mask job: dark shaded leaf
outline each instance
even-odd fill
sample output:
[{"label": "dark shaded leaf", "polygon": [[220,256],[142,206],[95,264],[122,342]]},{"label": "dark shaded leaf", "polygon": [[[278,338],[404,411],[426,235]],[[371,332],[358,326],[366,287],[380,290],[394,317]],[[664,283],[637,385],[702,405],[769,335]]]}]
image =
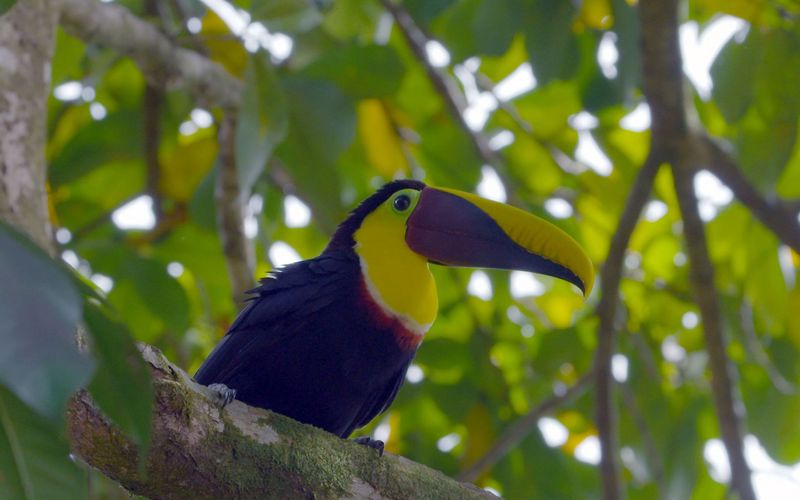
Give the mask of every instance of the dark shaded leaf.
[{"label": "dark shaded leaf", "polygon": [[340,186],[335,166],[339,157],[355,138],[356,116],[353,101],[334,85],[326,81],[292,76],[282,82],[290,104],[290,134],[278,151],[304,199],[309,202],[320,227],[331,231],[340,218],[342,210],[339,192]]},{"label": "dark shaded leaf", "polygon": [[472,25],[472,29],[476,47],[479,54],[484,54],[490,56],[499,56],[505,53],[509,48],[516,32],[521,27],[520,4],[519,0],[483,0],[477,10]]},{"label": "dark shaded leaf", "polygon": [[758,62],[761,56],[760,41],[758,35],[750,35],[742,44],[732,40],[723,48],[711,67],[711,73],[714,83],[712,94],[713,98],[726,120],[732,123],[741,118],[755,99],[755,85]]},{"label": "dark shaded leaf", "polygon": [[303,71],[302,75],[323,80],[329,80],[335,83],[350,96],[357,99],[373,97],[383,97],[395,93],[401,84],[405,71],[402,61],[393,48],[379,45],[358,45],[353,44],[334,49],[320,57]]},{"label": "dark shaded leaf", "polygon": [[406,0],[402,2],[416,22],[424,26],[435,19],[441,13],[453,4],[457,0]]},{"label": "dark shaded leaf", "polygon": [[541,85],[555,79],[568,79],[575,71],[578,66],[578,47],[572,32],[572,25],[575,14],[575,8],[571,2],[554,2],[547,0],[534,0],[527,6],[526,19],[524,25],[526,40],[526,45],[533,69],[534,74]]},{"label": "dark shaded leaf", "polygon": [[4,224],[0,224],[0,327],[0,382],[39,413],[55,421],[61,420],[66,399],[88,379],[93,369],[93,362],[86,356],[78,352],[74,335],[81,313],[81,300],[67,271],[21,235]]},{"label": "dark shaded leaf", "polygon": [[112,321],[95,303],[87,302],[85,307],[84,318],[92,340],[93,351],[98,361],[98,369],[89,387],[93,398],[104,412],[139,446],[140,456],[145,456],[150,439],[150,423],[153,400],[153,388],[147,367],[134,342],[123,325]]},{"label": "dark shaded leaf", "polygon": [[471,56],[475,55],[477,51],[477,46],[471,27],[475,21],[478,9],[481,5],[481,0],[464,0],[454,4],[443,13],[435,24],[442,41],[449,51],[453,63],[458,63]]},{"label": "dark shaded leaf", "polygon": [[75,180],[85,175],[96,167],[106,163],[139,159],[142,153],[142,137],[141,116],[138,111],[122,111],[111,114],[101,121],[94,121],[84,127],[67,143],[62,151],[50,164],[49,181],[54,188]]},{"label": "dark shaded leaf", "polygon": [[[166,265],[158,261],[144,258],[133,255],[128,255],[122,264],[121,271],[124,277],[132,283],[136,291],[149,309],[165,323],[166,327],[171,329],[178,334],[182,334],[188,326],[188,304],[185,292],[178,282],[167,273]],[[118,304],[120,308],[125,304]]]},{"label": "dark shaded leaf", "polygon": [[235,145],[237,169],[241,192],[249,193],[276,147],[286,136],[288,121],[287,102],[265,52],[261,51],[250,57],[245,78],[246,85],[236,131]]},{"label": "dark shaded leaf", "polygon": [[252,0],[250,7],[250,13],[254,20],[261,22],[270,30],[294,33],[307,31],[315,27],[321,22],[322,18],[318,5],[325,2],[310,0]]},{"label": "dark shaded leaf", "polygon": [[6,388],[0,385],[0,498],[9,499],[65,499],[86,498],[86,485],[83,472],[79,470],[69,457],[70,453],[69,448],[60,431],[59,426],[55,426],[33,411],[17,398]]}]

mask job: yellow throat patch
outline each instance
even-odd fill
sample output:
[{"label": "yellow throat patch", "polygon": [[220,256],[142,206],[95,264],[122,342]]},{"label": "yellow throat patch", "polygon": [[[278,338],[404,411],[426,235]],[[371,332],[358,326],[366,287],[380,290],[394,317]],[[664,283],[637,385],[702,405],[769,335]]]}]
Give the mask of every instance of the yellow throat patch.
[{"label": "yellow throat patch", "polygon": [[[405,189],[393,194],[389,199],[364,218],[360,228],[354,233],[355,250],[360,259],[362,273],[371,296],[389,315],[396,317],[410,330],[420,335],[426,334],[436,317],[438,306],[438,300],[435,282],[429,269],[427,259],[411,250],[405,242],[406,221],[418,201],[419,191],[412,189]],[[405,211],[399,211],[392,205],[399,196],[407,196],[412,200],[410,205]]]}]

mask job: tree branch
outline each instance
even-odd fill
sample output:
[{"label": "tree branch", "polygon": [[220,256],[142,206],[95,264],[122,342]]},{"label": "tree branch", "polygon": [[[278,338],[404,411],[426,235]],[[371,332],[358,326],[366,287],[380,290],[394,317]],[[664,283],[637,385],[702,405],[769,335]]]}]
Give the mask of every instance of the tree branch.
[{"label": "tree branch", "polygon": [[709,158],[707,168],[732,190],[737,199],[750,209],[751,213],[777,236],[782,241],[793,249],[796,253],[800,254],[800,224],[797,219],[797,210],[789,204],[783,203],[775,199],[770,200],[762,196],[742,172],[734,159],[715,141],[706,135],[702,140]]},{"label": "tree branch", "polygon": [[731,485],[743,500],[754,500],[755,496],[751,480],[751,472],[744,456],[743,437],[743,422],[745,415],[745,408],[737,396],[734,371],[728,359],[722,318],[714,282],[714,267],[709,256],[705,232],[697,207],[698,200],[695,195],[693,185],[694,170],[686,157],[673,167],[674,184],[684,223],[684,238],[688,252],[690,268],[690,279],[693,286],[702,321],[706,347],[709,357],[712,393],[722,436],[727,452],[731,468]]},{"label": "tree branch", "polygon": [[253,287],[253,263],[254,257],[251,246],[244,233],[243,209],[245,201],[240,191],[235,156],[235,119],[226,114],[219,126],[219,140],[220,148],[217,179],[215,190],[215,199],[217,207],[217,225],[232,287],[233,300],[238,307],[246,298],[246,291]]},{"label": "tree branch", "polygon": [[621,497],[616,408],[613,402],[613,392],[614,382],[611,371],[611,360],[615,350],[617,326],[616,321],[619,304],[619,289],[622,277],[625,252],[644,206],[648,199],[660,164],[657,150],[651,140],[651,150],[632,187],[627,199],[624,210],[610,244],[608,255],[601,271],[601,280],[602,294],[597,309],[599,319],[598,336],[598,345],[594,360],[594,372],[596,380],[596,420],[602,453],[600,467],[605,499],[616,499]]},{"label": "tree branch", "polygon": [[178,47],[153,25],[138,18],[123,7],[110,3],[102,3],[91,0],[54,0],[54,4],[60,9],[62,27],[69,33],[87,42],[108,46],[133,59],[151,84],[161,87],[173,87],[180,86],[186,89],[207,107],[219,106],[227,111],[234,111],[239,107],[243,86],[242,82],[231,75],[219,65],[193,51]]},{"label": "tree branch", "polygon": [[714,283],[714,268],[708,253],[705,231],[698,210],[698,201],[694,193],[693,178],[704,152],[696,132],[689,134],[681,57],[678,40],[678,0],[642,0],[639,9],[642,37],[642,59],[644,91],[651,109],[653,141],[657,141],[664,160],[672,165],[674,185],[684,223],[684,236],[690,260],[690,278],[702,318],[706,349],[709,355],[713,397],[723,440],[727,451],[732,472],[732,486],[743,500],[755,499],[749,468],[744,457],[742,423],[744,408],[735,396],[736,389],[732,369],[727,358],[722,319]]},{"label": "tree branch", "polygon": [[458,475],[458,480],[470,482],[475,480],[486,470],[493,466],[521,441],[530,434],[531,430],[537,425],[539,419],[553,411],[560,406],[578,397],[586,390],[593,380],[593,375],[591,372],[584,375],[573,385],[562,394],[556,394],[545,400],[511,425],[504,432],[491,448],[480,458],[474,463],[470,465]]},{"label": "tree branch", "polygon": [[375,451],[275,413],[247,406],[236,400],[222,410],[213,401],[208,389],[190,380],[184,372],[172,365],[154,348],[145,345],[142,351],[154,379],[156,395],[152,445],[145,464],[139,468],[137,448],[103,416],[86,392],[81,392],[71,402],[68,409],[68,433],[74,450],[79,456],[135,494],[158,498],[308,498],[494,498],[491,494],[468,484],[459,483],[432,469],[388,453],[381,457]]}]

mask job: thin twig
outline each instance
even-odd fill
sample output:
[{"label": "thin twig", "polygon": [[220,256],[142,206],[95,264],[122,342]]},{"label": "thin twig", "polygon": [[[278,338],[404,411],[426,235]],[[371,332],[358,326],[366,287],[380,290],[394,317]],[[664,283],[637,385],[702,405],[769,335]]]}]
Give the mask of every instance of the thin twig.
[{"label": "thin twig", "polygon": [[232,288],[233,299],[237,306],[241,305],[246,296],[245,292],[253,287],[253,260],[252,249],[244,233],[243,211],[244,201],[239,186],[235,160],[235,131],[236,123],[233,117],[226,115],[219,124],[219,137],[220,149],[215,197],[217,208],[217,223]]},{"label": "thin twig", "polygon": [[556,163],[566,172],[572,174],[577,174],[582,172],[588,168],[581,164],[566,153],[552,142],[537,136],[532,125],[522,117],[517,109],[509,102],[500,98],[496,93],[494,83],[484,74],[477,72],[475,75],[476,82],[480,90],[490,93],[496,100],[499,108],[506,113],[520,130],[532,139],[548,150]]},{"label": "thin twig", "polygon": [[601,272],[601,280],[602,294],[597,309],[597,314],[600,321],[598,329],[598,345],[594,360],[594,372],[596,379],[596,420],[602,453],[600,467],[606,499],[615,499],[621,497],[616,408],[613,402],[613,380],[611,370],[611,359],[615,349],[616,339],[616,321],[619,304],[619,289],[622,277],[625,252],[644,206],[649,198],[653,183],[660,164],[657,150],[651,146],[651,151],[644,165],[639,172],[626,201],[625,208],[612,238],[607,258]]},{"label": "thin twig", "polygon": [[775,199],[770,200],[762,196],[742,172],[736,162],[716,141],[706,136],[703,141],[709,158],[707,168],[725,184],[731,189],[738,200],[750,209],[751,213],[777,236],[782,241],[793,249],[796,253],[800,254],[800,223],[797,218],[797,209],[790,203],[783,203]]},{"label": "thin twig", "polygon": [[541,403],[508,427],[487,453],[460,473],[457,478],[459,481],[472,482],[484,471],[493,466],[521,441],[528,436],[537,423],[539,419],[582,394],[586,390],[593,380],[593,372],[585,374],[562,394],[555,394]]},{"label": "thin twig", "polygon": [[464,118],[465,103],[463,98],[452,79],[448,78],[437,68],[432,65],[428,59],[426,49],[428,38],[419,27],[405,8],[391,0],[381,0],[381,2],[394,19],[418,61],[424,66],[431,82],[442,97],[452,116],[461,128],[469,137],[477,153],[484,162],[497,168],[502,162],[498,154],[489,147],[488,142],[483,135],[471,129]]}]

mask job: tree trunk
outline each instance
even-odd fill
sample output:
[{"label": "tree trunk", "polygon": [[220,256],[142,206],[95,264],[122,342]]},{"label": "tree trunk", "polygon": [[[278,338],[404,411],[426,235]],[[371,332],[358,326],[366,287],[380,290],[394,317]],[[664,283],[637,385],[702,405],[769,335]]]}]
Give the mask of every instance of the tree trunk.
[{"label": "tree trunk", "polygon": [[12,224],[28,234],[34,241],[49,252],[53,253],[46,187],[45,143],[46,139],[46,106],[50,83],[50,67],[54,44],[57,15],[49,0],[21,0],[0,19],[0,219]]}]

